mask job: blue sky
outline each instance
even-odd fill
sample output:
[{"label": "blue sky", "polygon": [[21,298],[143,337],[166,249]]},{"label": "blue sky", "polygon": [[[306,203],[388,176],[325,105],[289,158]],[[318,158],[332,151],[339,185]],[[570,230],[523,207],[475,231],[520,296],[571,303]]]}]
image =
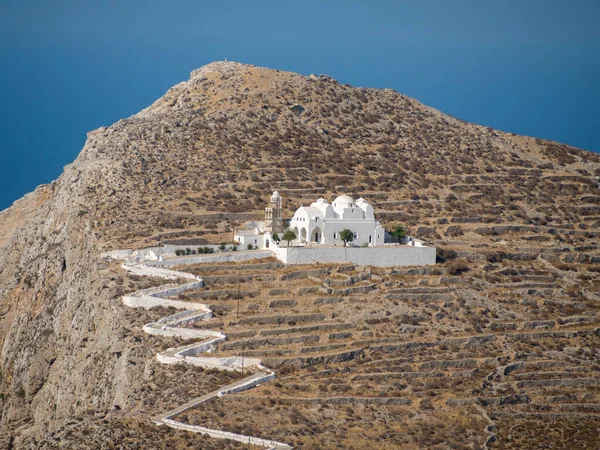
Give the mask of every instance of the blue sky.
[{"label": "blue sky", "polygon": [[307,0],[300,2],[268,1],[167,1],[0,0],[0,210],[38,185],[58,178],[64,165],[72,162],[85,142],[86,132],[135,113],[162,95],[170,86],[188,78],[190,71],[212,61],[225,59],[303,73],[327,73],[343,83],[371,87],[390,87],[461,119],[516,133],[556,140],[589,150],[600,151],[600,1],[515,0],[479,1],[472,0],[370,1]]}]

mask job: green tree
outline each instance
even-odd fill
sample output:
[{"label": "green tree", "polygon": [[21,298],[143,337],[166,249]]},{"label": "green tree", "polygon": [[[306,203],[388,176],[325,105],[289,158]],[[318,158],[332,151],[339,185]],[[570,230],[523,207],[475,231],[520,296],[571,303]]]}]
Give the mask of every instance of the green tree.
[{"label": "green tree", "polygon": [[354,234],[351,230],[347,229],[345,229],[341,231],[339,235],[344,244],[344,246],[346,246],[348,242],[352,242],[354,239]]},{"label": "green tree", "polygon": [[287,241],[288,245],[287,246],[289,247],[291,241],[295,240],[297,237],[295,233],[291,230],[290,231],[289,229],[285,231],[283,235],[283,240]]},{"label": "green tree", "polygon": [[272,239],[275,243],[279,244],[279,243],[281,240],[277,233],[276,233],[272,235]]},{"label": "green tree", "polygon": [[399,225],[400,226],[395,227],[390,234],[397,239],[400,244],[402,240],[402,239],[406,237],[407,233],[405,228],[403,226]]}]

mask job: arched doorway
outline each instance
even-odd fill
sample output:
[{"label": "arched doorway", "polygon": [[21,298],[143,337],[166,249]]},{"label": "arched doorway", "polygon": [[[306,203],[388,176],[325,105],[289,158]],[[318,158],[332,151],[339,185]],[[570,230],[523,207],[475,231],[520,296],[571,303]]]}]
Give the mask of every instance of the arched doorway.
[{"label": "arched doorway", "polygon": [[298,227],[294,227],[292,230],[292,231],[295,235],[296,236],[296,240],[298,243],[300,239],[300,235]]},{"label": "arched doorway", "polygon": [[302,227],[300,231],[299,242],[302,243],[306,243],[307,241],[307,232],[306,228]]},{"label": "arched doorway", "polygon": [[322,232],[320,228],[317,227],[312,231],[310,241],[313,243],[321,243],[322,239]]}]

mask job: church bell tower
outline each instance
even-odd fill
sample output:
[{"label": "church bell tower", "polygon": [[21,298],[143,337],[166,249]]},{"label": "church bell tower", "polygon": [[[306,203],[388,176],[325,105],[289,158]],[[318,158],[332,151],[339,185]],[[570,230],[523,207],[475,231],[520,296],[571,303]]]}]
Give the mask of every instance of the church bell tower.
[{"label": "church bell tower", "polygon": [[279,195],[278,191],[274,191],[270,199],[269,205],[265,209],[265,232],[273,234],[279,234],[283,232],[282,207],[282,197]]}]

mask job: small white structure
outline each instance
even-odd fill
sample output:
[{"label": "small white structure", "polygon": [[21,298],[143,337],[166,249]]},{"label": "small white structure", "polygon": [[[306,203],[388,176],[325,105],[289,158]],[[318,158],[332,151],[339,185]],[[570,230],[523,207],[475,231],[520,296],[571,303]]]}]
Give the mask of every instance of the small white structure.
[{"label": "small white structure", "polygon": [[[234,236],[234,240],[240,244],[240,250],[244,250],[248,248],[249,245],[251,245],[253,250],[255,248],[261,249],[265,248],[265,234],[262,233],[259,228],[255,228],[250,230],[240,230],[235,232]],[[266,246],[268,247],[268,243]]]},{"label": "small white structure", "polygon": [[356,200],[347,195],[340,195],[330,204],[322,197],[307,207],[300,207],[295,213],[290,223],[290,229],[296,234],[298,243],[305,245],[343,245],[340,235],[341,230],[348,229],[354,233],[354,240],[351,245],[365,246],[376,246],[384,244],[385,232],[380,223],[375,220],[373,207],[363,198]]}]

